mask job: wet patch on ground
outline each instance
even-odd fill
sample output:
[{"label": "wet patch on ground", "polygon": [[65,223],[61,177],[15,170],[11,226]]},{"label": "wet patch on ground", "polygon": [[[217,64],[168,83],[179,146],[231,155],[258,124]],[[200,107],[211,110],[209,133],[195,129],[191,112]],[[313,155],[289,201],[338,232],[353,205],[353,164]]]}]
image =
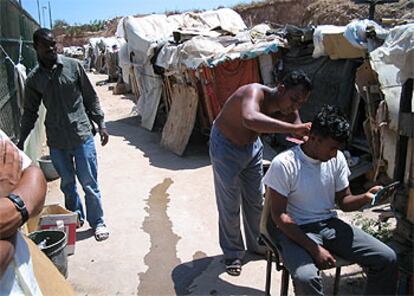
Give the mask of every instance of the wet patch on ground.
[{"label": "wet patch on ground", "polygon": [[170,200],[167,190],[173,183],[172,179],[166,178],[163,182],[155,186],[150,192],[150,197],[146,200],[147,204],[146,211],[148,214],[144,220],[142,228],[150,237],[151,244],[149,253],[144,257],[144,261],[148,268],[145,273],[138,273],[140,283],[138,287],[138,295],[171,295],[175,293],[173,281],[171,279],[171,274],[174,268],[182,263],[177,257],[177,243],[180,237],[175,234],[172,229],[172,223],[167,214],[168,204]]}]

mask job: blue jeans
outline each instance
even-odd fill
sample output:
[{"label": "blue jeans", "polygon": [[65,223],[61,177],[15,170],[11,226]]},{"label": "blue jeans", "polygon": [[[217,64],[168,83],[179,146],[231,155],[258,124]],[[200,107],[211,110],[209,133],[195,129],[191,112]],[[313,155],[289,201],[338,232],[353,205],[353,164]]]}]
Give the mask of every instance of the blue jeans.
[{"label": "blue jeans", "polygon": [[263,171],[262,161],[263,155],[263,145],[259,137],[254,143],[241,146],[236,145],[231,142],[213,125],[211,132],[209,150],[214,176],[214,182],[216,199],[219,215],[219,236],[220,244],[225,259],[244,258],[245,249],[240,228],[240,207],[242,210],[247,250],[258,253],[263,253],[263,248],[258,245],[257,240],[259,235],[260,219],[263,206],[263,181],[262,183]]},{"label": "blue jeans", "polygon": [[52,162],[61,178],[61,189],[65,197],[65,207],[69,210],[78,214],[80,221],[84,221],[85,216],[82,204],[77,190],[75,176],[76,175],[82,187],[85,194],[85,199],[87,215],[87,220],[91,227],[95,228],[99,225],[104,224],[101,198],[101,194],[98,186],[97,177],[97,162],[95,144],[92,135],[84,143],[77,147],[72,149],[62,149],[50,148],[50,155]]},{"label": "blue jeans", "polygon": [[[355,262],[367,269],[367,281],[364,295],[395,295],[397,279],[397,258],[395,252],[389,247],[383,243],[360,229],[348,224],[337,218],[322,221],[299,226],[307,236],[318,244],[321,245],[330,252],[341,257],[348,261]],[[324,295],[321,277],[318,269],[309,253],[303,248],[291,240],[279,230],[275,234],[276,241],[280,248],[285,265],[291,274],[295,289],[295,295]]]}]

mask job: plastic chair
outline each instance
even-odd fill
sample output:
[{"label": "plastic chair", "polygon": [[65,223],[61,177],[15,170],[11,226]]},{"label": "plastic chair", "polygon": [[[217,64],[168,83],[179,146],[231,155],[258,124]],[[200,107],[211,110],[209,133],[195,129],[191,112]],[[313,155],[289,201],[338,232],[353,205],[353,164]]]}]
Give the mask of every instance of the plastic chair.
[{"label": "plastic chair", "polygon": [[[266,270],[266,274],[265,295],[270,295],[271,280],[272,266],[272,262],[275,261],[277,270],[282,272],[281,277],[281,282],[280,295],[285,296],[288,294],[289,277],[290,276],[289,271],[284,267],[282,257],[274,238],[278,230],[271,217],[270,200],[266,193],[265,202],[261,218],[259,243],[266,247],[266,259],[267,263]],[[341,272],[341,267],[354,264],[356,264],[334,255],[336,262],[336,269],[333,292],[333,295],[337,295],[339,287]]]}]

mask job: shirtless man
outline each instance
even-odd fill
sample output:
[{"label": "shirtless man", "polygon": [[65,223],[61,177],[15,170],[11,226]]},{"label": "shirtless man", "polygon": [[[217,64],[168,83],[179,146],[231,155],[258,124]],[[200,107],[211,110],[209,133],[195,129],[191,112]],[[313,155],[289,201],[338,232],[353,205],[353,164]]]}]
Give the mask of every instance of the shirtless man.
[{"label": "shirtless man", "polygon": [[[292,71],[274,88],[255,83],[240,87],[226,102],[213,125],[210,137],[210,157],[213,167],[215,191],[219,215],[219,235],[220,245],[223,252],[227,272],[231,275],[238,276],[241,271],[241,265],[245,250],[240,228],[240,206],[242,206],[246,245],[247,249],[254,253],[263,253],[257,243],[262,206],[263,194],[263,168],[262,164],[263,150],[263,145],[259,137],[259,133],[289,133],[299,138],[306,137],[311,127],[311,123],[302,123],[299,117],[298,109],[306,102],[312,88],[311,81],[303,71]],[[290,122],[284,121],[290,117]]]}]

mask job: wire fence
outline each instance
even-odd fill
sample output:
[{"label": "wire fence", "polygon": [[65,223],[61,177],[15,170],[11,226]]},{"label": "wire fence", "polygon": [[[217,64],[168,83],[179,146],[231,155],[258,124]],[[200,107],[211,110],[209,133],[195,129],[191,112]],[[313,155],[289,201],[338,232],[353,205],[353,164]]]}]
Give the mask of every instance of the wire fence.
[{"label": "wire fence", "polygon": [[33,33],[39,26],[37,22],[21,7],[18,1],[14,0],[0,0],[0,128],[14,141],[18,140],[21,112],[18,105],[17,90],[14,77],[15,73],[15,65],[22,63],[26,68],[28,73],[33,69],[36,64],[36,54],[32,45],[32,37]]}]

